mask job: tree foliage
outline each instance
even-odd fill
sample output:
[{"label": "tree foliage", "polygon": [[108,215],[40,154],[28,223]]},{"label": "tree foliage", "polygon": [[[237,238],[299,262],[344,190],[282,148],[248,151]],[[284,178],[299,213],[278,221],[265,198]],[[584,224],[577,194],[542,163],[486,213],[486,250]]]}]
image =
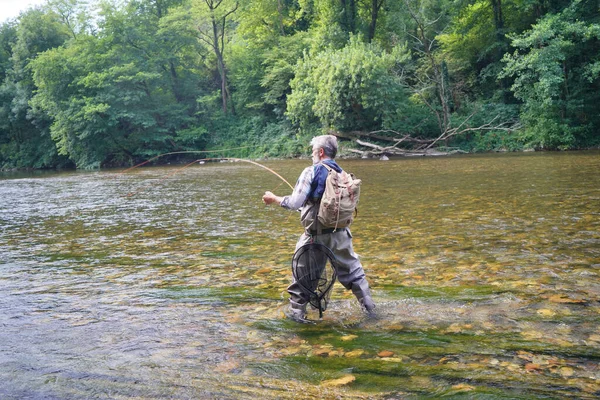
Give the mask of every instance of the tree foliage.
[{"label": "tree foliage", "polygon": [[[294,155],[301,150],[302,135],[333,130],[346,137],[371,134],[374,142],[410,137],[413,143],[434,143],[474,150],[534,148],[557,149],[600,146],[600,116],[597,112],[600,68],[599,10],[596,0],[398,0],[140,0],[116,1],[52,0],[0,25],[0,168],[42,168],[72,165],[82,168],[130,164],[167,151],[245,147],[237,155],[252,156]],[[506,121],[521,117],[520,132],[488,129],[493,121]]]},{"label": "tree foliage", "polygon": [[20,17],[19,23],[13,26],[9,23],[4,25],[2,31],[3,46],[5,53],[3,54],[4,80],[0,86],[0,168],[4,165],[24,168],[28,167],[39,168],[56,166],[65,163],[59,157],[49,134],[50,117],[45,113],[32,109],[29,103],[37,89],[28,63],[39,54],[62,45],[69,39],[68,33],[57,14],[39,9],[32,9]]},{"label": "tree foliage", "polygon": [[522,117],[526,125],[525,137],[531,146],[551,149],[572,147],[584,138],[593,134],[598,125],[597,101],[599,100],[600,78],[597,67],[600,60],[600,24],[592,21],[586,21],[586,15],[590,10],[583,1],[574,1],[569,7],[557,14],[548,14],[530,29],[522,34],[512,36],[512,46],[516,48],[515,53],[505,55],[506,65],[503,76],[515,77],[512,89],[516,97],[524,103]]},{"label": "tree foliage", "polygon": [[292,94],[288,97],[288,115],[292,121],[305,126],[316,119],[324,128],[342,131],[381,129],[383,122],[390,118],[407,98],[402,82],[396,72],[397,65],[407,61],[410,56],[405,48],[399,48],[389,54],[375,45],[362,43],[358,38],[352,38],[346,47],[339,50],[329,49],[311,56],[306,54],[296,69],[296,74],[291,83]]}]

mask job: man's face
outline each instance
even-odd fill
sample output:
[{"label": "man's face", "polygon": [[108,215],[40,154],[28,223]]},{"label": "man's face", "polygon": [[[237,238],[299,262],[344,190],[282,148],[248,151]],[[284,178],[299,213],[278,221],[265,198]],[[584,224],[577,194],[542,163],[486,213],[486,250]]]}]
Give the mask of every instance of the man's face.
[{"label": "man's face", "polygon": [[321,159],[320,154],[320,148],[313,148],[312,155],[312,159],[313,165],[318,163]]}]

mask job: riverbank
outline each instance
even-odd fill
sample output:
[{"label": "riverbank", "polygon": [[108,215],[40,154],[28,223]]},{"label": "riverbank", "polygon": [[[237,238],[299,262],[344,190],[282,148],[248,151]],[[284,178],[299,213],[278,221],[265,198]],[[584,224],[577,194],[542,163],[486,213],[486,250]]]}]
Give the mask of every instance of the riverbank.
[{"label": "riverbank", "polygon": [[[600,147],[562,150],[550,150],[527,148],[522,148],[518,150],[506,148],[482,151],[476,150],[467,151],[459,147],[447,148],[438,148],[423,150],[386,151],[386,147],[378,146],[369,150],[357,150],[356,145],[348,146],[341,142],[338,159],[376,159],[387,160],[395,158],[412,157],[433,157],[448,156],[460,154],[490,154],[513,153],[554,153],[575,152],[598,151]],[[207,162],[217,161],[221,158],[235,157],[233,155],[225,156],[221,155],[232,150],[224,149],[210,149],[197,152],[214,156],[212,157],[197,157],[182,155],[186,153],[193,153],[193,151],[183,151],[178,156],[175,151],[144,160],[140,159],[134,162],[105,165],[101,167],[82,169],[91,170],[127,168],[143,163],[154,166],[182,165],[197,160],[205,158],[214,158],[214,160],[207,160]],[[236,157],[250,159],[258,162],[284,160],[303,159],[310,159],[310,155],[306,154],[261,155],[253,153],[246,153],[246,156],[240,155]],[[74,165],[55,168],[14,168],[0,169],[0,173],[32,172],[37,171],[68,171],[77,169]]]}]

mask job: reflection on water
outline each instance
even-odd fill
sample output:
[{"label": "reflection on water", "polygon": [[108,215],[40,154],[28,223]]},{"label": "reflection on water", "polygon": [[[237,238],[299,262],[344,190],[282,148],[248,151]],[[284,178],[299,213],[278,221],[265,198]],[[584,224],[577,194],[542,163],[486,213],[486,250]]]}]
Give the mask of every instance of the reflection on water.
[{"label": "reflection on water", "polygon": [[[600,395],[600,280],[600,194],[600,153],[526,154],[403,159],[386,162],[350,160],[339,162],[364,180],[359,215],[353,229],[356,250],[360,253],[378,305],[378,319],[365,319],[352,295],[337,285],[323,320],[313,325],[298,325],[283,318],[291,255],[300,230],[296,214],[261,204],[263,191],[287,192],[276,177],[251,165],[215,163],[191,167],[163,181],[175,168],[145,168],[118,175],[117,171],[6,175],[0,185],[0,397],[5,398],[331,398],[401,398],[417,396],[483,396],[494,397],[569,396],[594,398]],[[275,161],[266,164],[293,182],[308,161]]]}]

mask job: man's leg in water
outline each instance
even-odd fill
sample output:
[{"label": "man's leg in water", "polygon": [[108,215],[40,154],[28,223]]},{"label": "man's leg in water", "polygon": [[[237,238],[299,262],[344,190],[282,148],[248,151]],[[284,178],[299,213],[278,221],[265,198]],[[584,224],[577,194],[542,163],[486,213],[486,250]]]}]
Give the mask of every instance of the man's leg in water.
[{"label": "man's leg in water", "polygon": [[348,229],[344,229],[331,234],[329,245],[335,255],[338,262],[338,279],[343,286],[352,291],[363,308],[368,312],[374,312],[375,305],[371,297],[370,288],[363,269],[357,254],[353,250],[351,233]]}]

